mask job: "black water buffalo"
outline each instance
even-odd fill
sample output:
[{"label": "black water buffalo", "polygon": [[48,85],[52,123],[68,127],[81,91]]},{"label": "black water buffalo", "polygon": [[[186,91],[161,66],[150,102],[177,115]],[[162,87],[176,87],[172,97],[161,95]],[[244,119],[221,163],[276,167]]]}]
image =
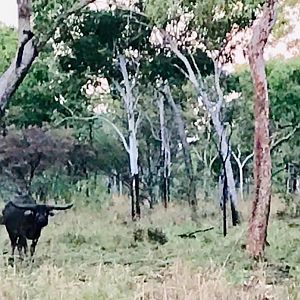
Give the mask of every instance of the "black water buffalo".
[{"label": "black water buffalo", "polygon": [[70,209],[74,204],[70,204],[65,206],[57,206],[41,204],[36,204],[33,199],[33,203],[21,203],[18,201],[11,201],[6,204],[2,212],[2,218],[1,223],[6,226],[7,231],[11,242],[12,252],[13,256],[15,251],[16,245],[21,256],[22,254],[22,247],[24,250],[24,254],[27,255],[27,239],[32,240],[32,243],[30,247],[30,252],[31,256],[34,254],[37,243],[41,233],[43,227],[47,226],[48,222],[48,217],[54,215],[53,210],[63,210]]}]

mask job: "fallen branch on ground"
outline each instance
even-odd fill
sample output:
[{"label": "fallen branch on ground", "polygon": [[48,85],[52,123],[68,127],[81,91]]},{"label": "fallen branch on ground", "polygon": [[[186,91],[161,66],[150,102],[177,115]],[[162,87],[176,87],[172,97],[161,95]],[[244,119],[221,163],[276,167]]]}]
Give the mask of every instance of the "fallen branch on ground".
[{"label": "fallen branch on ground", "polygon": [[211,228],[197,230],[192,232],[180,234],[178,236],[182,238],[196,238],[196,234],[195,236],[196,233],[201,233],[212,230],[213,229],[215,228],[213,227],[209,227]]}]

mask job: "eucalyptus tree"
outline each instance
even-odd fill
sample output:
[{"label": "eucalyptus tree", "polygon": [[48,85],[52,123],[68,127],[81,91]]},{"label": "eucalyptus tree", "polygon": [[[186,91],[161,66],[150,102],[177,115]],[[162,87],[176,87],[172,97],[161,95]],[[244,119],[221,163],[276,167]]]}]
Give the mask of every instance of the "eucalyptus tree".
[{"label": "eucalyptus tree", "polygon": [[196,210],[197,204],[196,185],[194,172],[191,153],[190,146],[187,139],[187,135],[185,129],[185,123],[180,109],[177,104],[176,104],[170,88],[168,84],[165,84],[164,88],[162,92],[167,100],[169,104],[172,109],[176,125],[178,129],[178,135],[179,135],[183,151],[184,160],[186,172],[187,176],[189,180],[188,184],[187,191],[189,202],[193,209]]},{"label": "eucalyptus tree", "polygon": [[[134,78],[130,79],[127,68],[127,63],[123,55],[118,55],[118,63],[120,70],[122,74],[122,82],[123,86],[118,82],[114,82],[115,85],[122,98],[122,99],[127,117],[128,139],[127,143],[125,137],[121,135],[122,140],[126,151],[128,152],[129,158],[131,178],[131,187],[130,189],[132,202],[131,212],[133,220],[135,217],[140,218],[141,214],[140,206],[139,187],[139,168],[138,159],[139,153],[137,135],[141,119],[140,111],[137,111],[138,99],[140,95],[136,95],[134,90],[136,83],[138,75],[139,75],[137,70]],[[138,64],[137,67],[138,71]]]},{"label": "eucalyptus tree", "polygon": [[158,99],[157,103],[159,111],[160,129],[161,151],[162,167],[162,188],[163,202],[166,209],[169,201],[170,196],[169,192],[169,188],[171,169],[171,161],[170,138],[170,134],[168,128],[166,127],[165,116],[165,106],[164,104],[165,100],[163,96],[162,94]]},{"label": "eucalyptus tree", "polygon": [[248,47],[249,61],[254,90],[254,112],[255,120],[254,143],[254,180],[255,190],[250,221],[248,231],[247,249],[252,257],[259,258],[263,256],[265,247],[267,240],[267,230],[269,218],[271,199],[271,160],[270,149],[269,126],[269,105],[267,83],[264,58],[264,48],[276,19],[276,0],[266,0],[262,14],[253,25],[253,33]]},{"label": "eucalyptus tree", "polygon": [[[54,41],[62,46],[63,50],[59,56],[60,67],[63,71],[87,82],[86,88],[92,88],[96,89],[100,82],[104,80],[108,83],[110,95],[114,102],[107,106],[114,120],[109,120],[104,113],[88,117],[92,120],[100,119],[111,126],[121,140],[125,150],[128,154],[131,176],[132,218],[140,217],[139,182],[139,169],[138,131],[142,115],[140,113],[140,103],[142,98],[140,81],[141,77],[141,66],[146,57],[149,46],[150,29],[143,22],[143,17],[130,11],[117,9],[100,12],[96,11],[91,11],[84,14],[83,18],[74,18],[71,23],[64,24],[67,28],[65,35],[61,35]],[[66,102],[65,106],[69,108],[76,102],[72,100]],[[75,28],[79,34],[70,31],[69,27]],[[79,86],[76,90],[80,90],[83,86]],[[90,45],[89,51],[84,50]],[[96,105],[91,103],[92,108]]]},{"label": "eucalyptus tree", "polygon": [[[73,16],[79,12],[94,0],[90,0],[50,1],[52,2],[45,1],[17,0],[18,16],[18,46],[16,50],[15,56],[0,78],[0,108],[2,115],[12,96],[15,92],[26,76],[36,58],[50,40],[61,28],[63,21]],[[33,27],[32,25],[33,16],[35,20]]]},{"label": "eucalyptus tree", "polygon": [[[181,70],[194,87],[200,108],[203,107],[209,112],[213,124],[218,136],[220,149],[224,160],[226,156],[226,173],[228,177],[228,190],[234,212],[233,224],[236,225],[238,221],[238,215],[236,209],[237,201],[237,197],[232,167],[230,159],[230,148],[228,139],[222,118],[222,111],[224,104],[224,97],[220,80],[222,62],[227,61],[231,59],[230,43],[235,33],[249,25],[254,16],[254,12],[261,1],[242,1],[237,3],[231,2],[216,1],[182,1],[179,5],[169,6],[169,1],[148,1],[146,11],[150,18],[156,23],[159,28],[160,34],[160,44],[164,47],[168,47],[182,62],[184,66]],[[199,65],[193,61],[192,55],[196,48],[204,49],[210,56],[214,63],[214,77],[212,81],[212,87],[207,85],[207,82],[199,70]],[[190,51],[191,59],[182,53],[179,47],[183,43]],[[181,30],[179,25],[183,26],[185,30]],[[162,14],[161,11],[167,11],[167,14]],[[209,93],[209,88],[214,93]]]},{"label": "eucalyptus tree", "polygon": [[[170,107],[172,112],[172,116],[175,121],[175,126],[170,125],[167,127],[174,127],[177,131],[176,136],[179,136],[179,141],[183,156],[185,171],[188,181],[184,180],[184,176],[179,176],[182,183],[188,187],[184,189],[185,197],[195,211],[197,204],[195,173],[191,157],[191,149],[187,140],[188,135],[193,136],[198,134],[193,131],[195,119],[198,117],[193,113],[194,101],[189,99],[186,84],[185,75],[178,71],[178,67],[184,68],[184,63],[173,53],[168,49],[160,48],[153,40],[153,46],[155,51],[152,55],[153,58],[145,64],[143,70],[145,77],[152,82],[154,87],[163,95],[166,103],[165,108]],[[211,73],[213,68],[212,62],[204,52],[200,49],[196,49],[194,56],[194,61],[199,64],[199,69],[206,75]],[[179,49],[188,56],[187,49],[183,46]],[[155,32],[155,27],[152,31]]]}]

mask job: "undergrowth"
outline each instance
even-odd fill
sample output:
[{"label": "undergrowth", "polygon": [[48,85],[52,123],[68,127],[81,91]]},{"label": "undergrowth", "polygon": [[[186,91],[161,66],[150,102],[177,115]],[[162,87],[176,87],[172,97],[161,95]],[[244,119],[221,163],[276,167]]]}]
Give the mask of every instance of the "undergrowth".
[{"label": "undergrowth", "polygon": [[[275,199],[271,216],[268,238],[270,244],[266,252],[266,261],[259,263],[250,262],[244,249],[246,236],[248,203],[241,203],[245,221],[238,227],[230,227],[227,238],[222,237],[220,211],[206,202],[199,211],[199,219],[196,223],[191,220],[191,210],[185,205],[170,205],[167,211],[158,205],[153,211],[143,206],[143,218],[138,222],[131,222],[129,214],[129,201],[122,198],[103,201],[82,201],[79,196],[74,198],[75,208],[69,211],[58,213],[43,231],[37,247],[37,251],[33,262],[28,259],[21,261],[16,257],[14,267],[8,265],[9,254],[3,254],[0,259],[0,299],[141,299],[271,299],[300,299],[300,284],[300,244],[299,231],[300,223],[299,219],[278,218],[276,213],[280,206],[279,201]],[[4,227],[0,227],[0,248],[2,253],[10,252],[9,240]],[[193,238],[180,238],[180,234],[212,227],[212,230],[195,234]]]}]

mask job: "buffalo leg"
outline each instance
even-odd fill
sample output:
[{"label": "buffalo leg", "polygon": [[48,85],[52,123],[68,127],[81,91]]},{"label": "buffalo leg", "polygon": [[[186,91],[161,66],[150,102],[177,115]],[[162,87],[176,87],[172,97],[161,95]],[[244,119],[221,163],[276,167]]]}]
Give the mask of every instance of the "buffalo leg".
[{"label": "buffalo leg", "polygon": [[14,256],[15,249],[17,245],[17,239],[18,237],[14,234],[9,232],[9,234],[8,232],[11,243],[12,253],[11,255]]},{"label": "buffalo leg", "polygon": [[17,247],[19,254],[19,255],[21,259],[23,255],[22,254],[22,245],[21,240],[20,242],[21,237],[19,237],[17,243]]},{"label": "buffalo leg", "polygon": [[38,240],[39,239],[34,239],[32,242],[31,246],[30,247],[30,253],[32,257],[35,252],[35,248],[37,244]]},{"label": "buffalo leg", "polygon": [[25,237],[23,236],[19,236],[18,243],[18,245],[17,245],[20,257],[22,257],[22,248],[24,248],[24,253],[26,257],[27,253],[27,241]]}]

